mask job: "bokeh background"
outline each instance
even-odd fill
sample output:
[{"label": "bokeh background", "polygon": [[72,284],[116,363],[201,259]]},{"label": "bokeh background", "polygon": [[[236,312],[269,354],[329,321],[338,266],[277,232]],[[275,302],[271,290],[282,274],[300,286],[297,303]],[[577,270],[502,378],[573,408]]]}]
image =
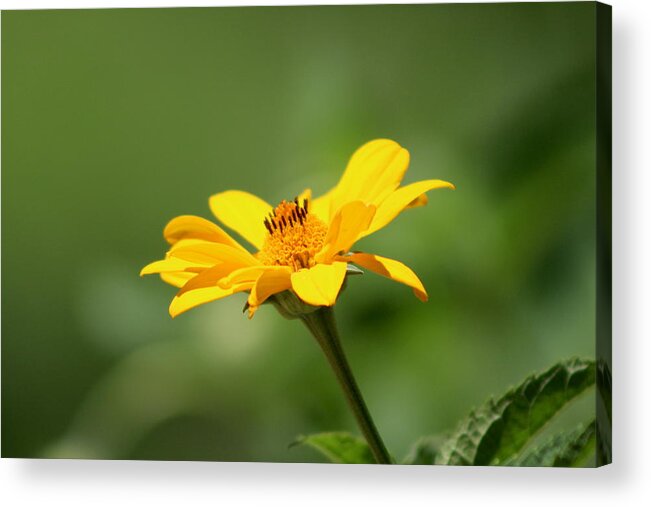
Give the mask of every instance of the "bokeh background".
[{"label": "bokeh background", "polygon": [[[407,288],[371,274],[351,279],[336,308],[344,345],[380,431],[395,456],[403,456],[419,436],[447,432],[469,410],[528,375],[570,355],[595,357],[595,31],[594,3],[158,9],[2,12],[2,455],[14,457],[66,457],[192,460],[320,461],[312,450],[289,446],[297,435],[328,430],[357,430],[333,376],[315,343],[298,322],[284,320],[271,308],[263,308],[251,322],[242,314],[243,295],[205,306],[172,320],[166,310],[175,290],[154,277],[138,278],[140,267],[164,254],[162,227],[179,213],[210,217],[207,198],[225,189],[247,189],[274,203],[310,186],[319,194],[335,183],[354,149],[374,137],[394,138],[410,150],[413,160],[405,182],[435,177],[455,182],[458,191],[432,191],[429,206],[407,212],[387,228],[358,244],[361,249],[404,261],[420,275],[431,295],[428,304],[419,303]],[[593,410],[589,396],[578,409],[577,421]]]}]

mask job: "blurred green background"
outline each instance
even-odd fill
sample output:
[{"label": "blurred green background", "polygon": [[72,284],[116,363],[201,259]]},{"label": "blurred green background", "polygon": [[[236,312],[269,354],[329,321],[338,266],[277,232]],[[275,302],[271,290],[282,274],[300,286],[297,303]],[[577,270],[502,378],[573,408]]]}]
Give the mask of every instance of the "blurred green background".
[{"label": "blurred green background", "polygon": [[[371,274],[352,279],[336,307],[343,341],[370,408],[391,452],[401,457],[420,435],[446,432],[472,408],[535,371],[571,355],[595,357],[595,36],[593,3],[470,5],[156,9],[2,12],[2,455],[13,457],[66,457],[201,460],[319,461],[317,453],[288,445],[300,434],[330,430],[357,430],[334,377],[313,340],[298,322],[285,320],[265,306],[251,322],[242,314],[243,295],[207,305],[172,320],[166,310],[175,290],[155,277],[138,278],[141,266],[164,255],[163,225],[180,213],[209,217],[208,196],[224,189],[245,189],[274,203],[311,186],[318,195],[335,183],[353,150],[377,136],[395,139],[412,152],[412,163],[405,182],[436,177],[454,182],[458,191],[432,191],[429,206],[405,213],[389,227],[361,242],[358,248],[404,261],[421,276],[431,299],[420,304],[407,288]],[[593,410],[588,399],[577,421]]]}]

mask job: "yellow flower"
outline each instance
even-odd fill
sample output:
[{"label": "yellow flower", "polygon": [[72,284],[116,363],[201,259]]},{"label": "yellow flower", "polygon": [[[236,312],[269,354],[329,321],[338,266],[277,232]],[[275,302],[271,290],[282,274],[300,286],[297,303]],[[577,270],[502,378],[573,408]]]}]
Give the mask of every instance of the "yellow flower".
[{"label": "yellow flower", "polygon": [[439,188],[455,189],[451,183],[433,179],[400,186],[409,164],[409,152],[394,141],[379,139],[366,143],[354,153],[338,184],[323,196],[312,200],[309,188],[292,201],[283,201],[274,208],[256,196],[245,192],[232,190],[213,195],[209,201],[211,210],[221,223],[238,233],[255,247],[256,253],[251,253],[213,222],[196,216],[180,216],[171,220],[164,229],[164,237],[172,245],[164,259],[151,263],[142,269],[141,275],[158,273],[165,282],[180,288],[169,308],[170,315],[174,317],[196,306],[240,292],[248,292],[249,317],[270,297],[290,290],[303,302],[314,307],[334,305],[351,263],[409,286],[420,300],[427,301],[426,289],[412,270],[398,261],[372,254],[350,251],[356,241],[384,227],[405,209],[426,204],[426,191]]}]

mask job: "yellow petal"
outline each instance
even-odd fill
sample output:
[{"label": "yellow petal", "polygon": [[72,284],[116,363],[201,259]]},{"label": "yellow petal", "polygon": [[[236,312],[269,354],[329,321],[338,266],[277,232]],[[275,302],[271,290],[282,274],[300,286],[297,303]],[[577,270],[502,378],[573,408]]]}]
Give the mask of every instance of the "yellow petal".
[{"label": "yellow petal", "polygon": [[250,289],[252,284],[243,284],[226,289],[218,287],[213,287],[197,289],[186,293],[180,296],[176,296],[172,301],[169,308],[170,315],[174,317],[190,309],[203,304],[223,298],[232,294]]},{"label": "yellow petal", "polygon": [[312,200],[309,204],[309,212],[315,215],[325,223],[329,223],[331,220],[331,216],[332,198],[335,193],[336,188],[333,188],[325,194],[319,197]]},{"label": "yellow petal", "polygon": [[202,239],[190,238],[181,239],[174,243],[170,248],[168,252],[168,256],[169,258],[169,253],[175,251],[175,250],[184,248],[196,245],[201,245],[213,243]]},{"label": "yellow petal", "polygon": [[[258,278],[250,293],[248,301],[251,308],[255,308],[263,303],[271,296],[277,293],[282,292],[291,288],[291,270],[276,269],[263,272]],[[256,311],[253,309],[252,313]]]},{"label": "yellow petal", "polygon": [[[190,291],[208,287],[215,287],[222,278],[226,277],[239,267],[241,265],[229,262],[223,262],[213,267],[203,270],[185,284],[178,293],[177,296],[180,296]],[[232,285],[224,286],[220,284],[220,288],[228,288]]]},{"label": "yellow petal", "polygon": [[297,198],[300,204],[301,203],[306,199],[309,201],[313,200],[312,199],[312,190],[309,188],[305,188],[297,197]]},{"label": "yellow petal", "polygon": [[338,210],[347,202],[359,200],[367,204],[378,204],[399,186],[409,164],[409,153],[396,142],[386,139],[379,139],[368,142],[358,149],[351,158],[344,173],[339,182],[333,190],[315,202],[315,208],[319,208],[320,212],[325,208],[329,208],[329,218],[333,217]]},{"label": "yellow petal", "polygon": [[360,201],[354,201],[344,205],[335,216],[329,228],[322,250],[316,255],[317,262],[327,262],[335,255],[341,252],[347,252],[360,235],[368,228],[371,223],[376,210],[375,205],[366,205]]},{"label": "yellow petal", "polygon": [[261,199],[249,193],[240,191],[227,191],[210,197],[209,204],[214,215],[228,227],[234,230],[258,249],[262,248],[267,231],[263,224],[265,216],[272,211],[272,207]]},{"label": "yellow petal", "polygon": [[218,226],[212,222],[201,217],[189,215],[185,215],[173,218],[166,226],[163,233],[166,240],[172,245],[183,239],[199,239],[213,242],[226,244],[235,248],[243,248],[240,244],[235,241],[231,236]]},{"label": "yellow petal", "polygon": [[393,280],[404,284],[412,288],[415,295],[422,301],[427,301],[428,297],[425,288],[415,273],[409,267],[398,261],[371,254],[361,253],[356,253],[343,257],[338,257],[338,260],[352,262],[362,267]]},{"label": "yellow petal", "polygon": [[332,264],[319,264],[309,269],[300,270],[291,274],[291,282],[292,288],[299,298],[308,304],[315,306],[330,306],[334,305],[345,277],[346,271],[346,262],[336,262]]},{"label": "yellow petal", "polygon": [[408,209],[418,207],[425,206],[428,202],[428,198],[427,194],[423,193],[409,203],[406,208]]},{"label": "yellow petal", "polygon": [[240,268],[231,273],[219,282],[219,286],[226,287],[235,284],[254,281],[258,280],[260,276],[269,271],[276,271],[283,272],[288,274],[291,273],[291,269],[286,266],[278,266],[259,265],[255,266]]},{"label": "yellow petal", "polygon": [[188,272],[161,272],[160,277],[163,281],[178,288],[182,287],[192,278],[197,275],[196,273]]},{"label": "yellow petal", "polygon": [[360,237],[366,236],[376,231],[389,223],[413,202],[423,202],[421,195],[430,190],[441,188],[455,189],[454,185],[448,182],[440,180],[425,180],[402,187],[390,194],[378,207],[371,224],[367,230],[360,235]]},{"label": "yellow petal", "polygon": [[196,264],[182,259],[174,258],[168,258],[168,259],[156,261],[149,264],[141,269],[140,276],[157,273],[174,272],[181,272],[188,268],[195,267]]},{"label": "yellow petal", "polygon": [[[170,259],[181,259],[189,262],[212,265],[227,262],[237,264],[241,267],[252,265],[259,264],[258,260],[245,250],[232,247],[224,244],[199,241],[179,246],[180,242],[175,245],[169,252]],[[183,240],[186,242],[192,241],[190,240]]]}]

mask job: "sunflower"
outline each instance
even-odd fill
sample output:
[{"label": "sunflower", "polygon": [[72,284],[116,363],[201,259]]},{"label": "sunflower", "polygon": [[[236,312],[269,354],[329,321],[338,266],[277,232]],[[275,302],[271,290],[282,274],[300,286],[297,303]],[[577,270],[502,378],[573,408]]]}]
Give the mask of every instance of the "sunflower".
[{"label": "sunflower", "polygon": [[209,200],[211,211],[222,224],[235,231],[255,248],[255,252],[249,251],[215,223],[197,216],[184,215],[172,219],[164,229],[164,237],[171,246],[164,259],[149,264],[142,269],[141,275],[157,273],[166,282],[180,289],[170,304],[169,313],[174,317],[194,307],[240,292],[248,292],[247,306],[250,318],[265,301],[294,301],[293,309],[303,304],[303,309],[293,310],[296,314],[320,307],[329,307],[335,304],[347,274],[359,271],[355,265],[409,286],[418,299],[427,301],[426,290],[416,274],[402,262],[373,254],[351,251],[355,242],[383,228],[404,210],[427,203],[426,191],[441,188],[454,189],[454,185],[445,181],[433,179],[400,186],[409,164],[409,153],[396,142],[384,139],[367,142],[354,153],[337,185],[321,197],[313,199],[309,188],[292,200],[283,201],[274,208],[262,199],[243,191],[231,190],[213,195]]}]

